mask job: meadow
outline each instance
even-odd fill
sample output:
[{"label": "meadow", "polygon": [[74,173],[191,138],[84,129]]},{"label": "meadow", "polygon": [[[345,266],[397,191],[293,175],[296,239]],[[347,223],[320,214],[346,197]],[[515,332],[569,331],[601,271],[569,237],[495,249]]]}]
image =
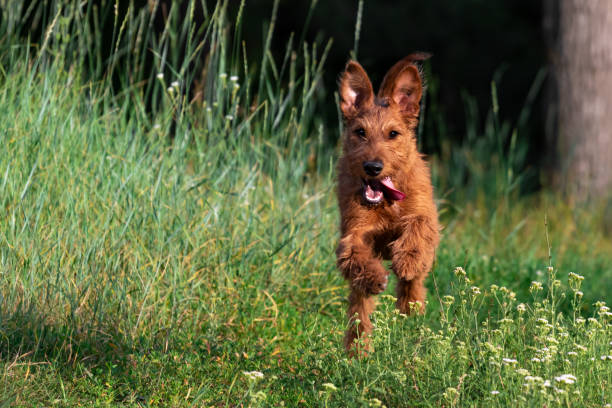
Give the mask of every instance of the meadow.
[{"label": "meadow", "polygon": [[[148,34],[149,11],[132,9],[124,16],[116,14],[112,54],[105,60],[100,32],[88,22],[95,11],[83,3],[67,1],[53,6],[43,36],[31,46],[18,34],[20,6],[3,4],[0,50],[0,406],[340,406],[434,407],[515,406],[611,407],[612,401],[612,314],[607,304],[612,288],[612,240],[605,232],[599,205],[578,203],[549,190],[522,196],[519,188],[524,164],[520,126],[498,122],[494,90],[491,111],[461,146],[451,146],[448,153],[430,157],[443,233],[435,265],[428,281],[428,307],[424,316],[407,317],[394,311],[392,281],[374,316],[373,353],[364,359],[347,359],[343,349],[347,287],[335,265],[338,224],[334,179],[340,123],[326,123],[320,107],[336,103],[333,91],[319,86],[331,43],[307,44],[289,38],[285,55],[275,57],[265,48],[261,59],[255,59],[240,38],[240,16],[227,16],[227,1],[208,7],[203,24],[197,26],[173,9],[161,37]],[[193,99],[189,92],[197,76],[188,69],[200,58],[205,59],[203,98]],[[266,40],[271,41],[275,21],[273,9]],[[153,50],[153,69],[146,68],[147,50]]]}]

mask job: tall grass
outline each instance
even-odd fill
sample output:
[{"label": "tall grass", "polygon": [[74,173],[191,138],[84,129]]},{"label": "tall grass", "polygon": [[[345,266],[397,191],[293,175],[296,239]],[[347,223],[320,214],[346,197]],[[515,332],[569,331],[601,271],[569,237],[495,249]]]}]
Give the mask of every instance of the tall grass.
[{"label": "tall grass", "polygon": [[[261,60],[254,61],[240,35],[240,18],[228,15],[228,2],[220,1],[211,6],[189,1],[186,18],[175,5],[159,38],[148,30],[154,20],[150,11],[131,6],[121,15],[110,1],[99,9],[82,2],[57,2],[29,11],[47,19],[43,37],[31,47],[16,36],[23,4],[4,4],[0,64],[0,305],[1,400],[9,405],[245,406],[448,405],[570,405],[601,406],[610,402],[611,363],[608,357],[612,335],[605,304],[594,301],[610,292],[609,241],[597,230],[598,217],[579,212],[547,195],[518,203],[440,202],[447,229],[430,282],[428,315],[413,320],[391,312],[389,297],[381,297],[381,312],[376,315],[375,354],[364,360],[347,360],[340,346],[344,323],[345,285],[335,268],[334,255],[337,233],[333,175],[334,147],[325,142],[335,126],[326,126],[316,114],[317,104],[333,102],[318,85],[329,46],[288,43],[285,55],[275,57],[267,47]],[[106,57],[97,16],[105,14],[113,19],[112,52]],[[573,385],[555,378],[570,373],[577,378]],[[435,174],[450,172],[434,159]],[[470,279],[452,274],[460,264]],[[556,269],[547,270],[549,246]],[[585,277],[564,279],[570,270]],[[542,282],[542,291],[534,289],[532,281]],[[272,16],[267,39],[275,32]],[[449,207],[462,209],[450,216]]]}]

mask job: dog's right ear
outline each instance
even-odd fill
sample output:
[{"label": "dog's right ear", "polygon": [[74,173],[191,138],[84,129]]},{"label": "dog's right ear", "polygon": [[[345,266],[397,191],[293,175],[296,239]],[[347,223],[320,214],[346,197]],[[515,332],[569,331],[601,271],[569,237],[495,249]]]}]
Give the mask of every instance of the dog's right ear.
[{"label": "dog's right ear", "polygon": [[339,89],[340,99],[340,108],[345,119],[349,119],[355,117],[359,111],[373,103],[374,94],[372,85],[365,71],[360,64],[355,61],[349,61],[340,79]]}]

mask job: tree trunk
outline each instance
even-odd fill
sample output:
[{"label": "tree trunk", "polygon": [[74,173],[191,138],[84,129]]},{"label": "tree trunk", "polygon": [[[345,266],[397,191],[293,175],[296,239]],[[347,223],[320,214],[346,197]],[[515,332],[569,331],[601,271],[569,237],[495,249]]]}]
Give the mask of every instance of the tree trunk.
[{"label": "tree trunk", "polygon": [[559,96],[559,115],[558,120],[560,165],[562,186],[568,192],[578,198],[584,198],[609,196],[612,185],[612,0],[561,0],[559,6],[559,45],[554,72],[557,81]]}]

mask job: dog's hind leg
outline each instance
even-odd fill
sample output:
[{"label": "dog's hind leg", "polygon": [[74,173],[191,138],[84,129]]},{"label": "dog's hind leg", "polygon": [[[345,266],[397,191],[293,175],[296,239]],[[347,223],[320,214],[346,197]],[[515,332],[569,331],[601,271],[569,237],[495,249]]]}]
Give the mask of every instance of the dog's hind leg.
[{"label": "dog's hind leg", "polygon": [[420,313],[424,313],[425,297],[426,290],[424,286],[424,280],[425,276],[421,276],[411,280],[407,280],[399,278],[396,289],[397,299],[397,307],[401,313],[410,314],[415,312]]},{"label": "dog's hind leg", "polygon": [[[355,355],[354,350],[359,354],[369,351],[368,336],[372,329],[372,324],[370,320],[370,315],[373,311],[375,307],[375,302],[374,297],[352,288],[349,298],[349,306],[348,310],[349,326],[347,330],[344,343],[346,348],[350,355]],[[355,338],[359,340],[355,344]],[[355,346],[355,350],[351,349]]]}]

